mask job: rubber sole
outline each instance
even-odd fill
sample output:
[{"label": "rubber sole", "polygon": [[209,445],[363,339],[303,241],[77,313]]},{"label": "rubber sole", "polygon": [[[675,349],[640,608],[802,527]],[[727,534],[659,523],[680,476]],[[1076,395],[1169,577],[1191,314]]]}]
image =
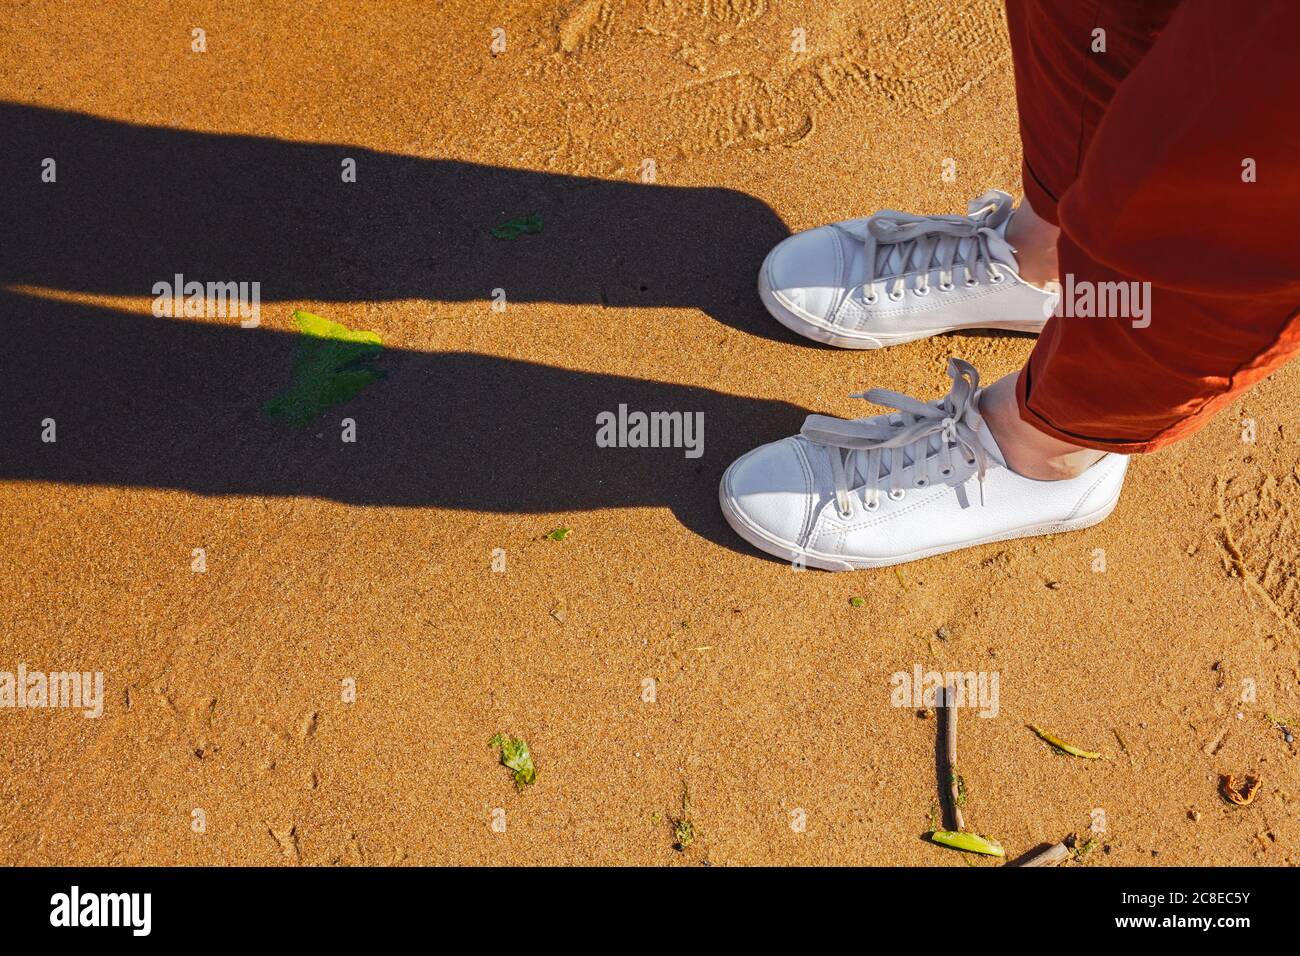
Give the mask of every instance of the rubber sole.
[{"label": "rubber sole", "polygon": [[1068,519],[1041,523],[975,539],[878,559],[851,560],[805,548],[770,535],[750,522],[731,504],[727,486],[731,470],[729,466],[719,485],[719,499],[724,518],[737,534],[759,550],[793,563],[797,560],[805,566],[831,571],[862,570],[887,567],[966,548],[1024,537],[1047,535],[1085,529],[1106,520],[1118,504],[1118,495],[1101,508],[1089,514]]},{"label": "rubber sole", "polygon": [[759,270],[757,287],[760,298],[771,315],[785,327],[806,338],[836,347],[854,349],[877,349],[919,340],[950,332],[983,329],[1039,333],[1046,322],[1012,320],[976,325],[951,325],[899,333],[887,333],[846,336],[825,325],[793,311],[783,304],[772,291],[766,279],[767,260]]}]

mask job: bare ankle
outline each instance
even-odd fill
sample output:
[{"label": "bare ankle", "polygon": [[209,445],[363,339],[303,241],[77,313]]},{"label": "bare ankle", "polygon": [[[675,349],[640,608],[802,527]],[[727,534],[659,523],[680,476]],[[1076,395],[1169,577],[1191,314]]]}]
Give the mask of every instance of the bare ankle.
[{"label": "bare ankle", "polygon": [[980,411],[1009,468],[1024,477],[1039,480],[1064,480],[1077,477],[1103,457],[1102,452],[1064,442],[1038,430],[1021,419],[1015,392],[1018,373],[1012,373],[983,390],[980,403]]},{"label": "bare ankle", "polygon": [[1006,234],[1007,241],[1015,249],[1022,279],[1035,285],[1044,286],[1051,282],[1059,282],[1059,266],[1056,243],[1060,233],[1060,228],[1041,218],[1025,199],[1016,209],[1008,223]]}]

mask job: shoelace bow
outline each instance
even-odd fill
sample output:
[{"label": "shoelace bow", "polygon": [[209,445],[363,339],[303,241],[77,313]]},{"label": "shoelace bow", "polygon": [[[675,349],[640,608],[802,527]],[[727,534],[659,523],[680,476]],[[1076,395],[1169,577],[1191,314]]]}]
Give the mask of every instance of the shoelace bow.
[{"label": "shoelace bow", "polygon": [[[975,401],[979,380],[978,370],[963,360],[950,357],[946,372],[954,382],[949,394],[937,403],[926,403],[892,390],[873,389],[850,396],[895,409],[903,421],[891,424],[888,418],[849,420],[820,415],[807,416],[800,433],[811,443],[827,448],[831,463],[837,506],[842,517],[851,514],[850,483],[861,477],[865,507],[873,511],[879,503],[882,457],[889,452],[889,495],[893,500],[901,497],[905,469],[910,466],[914,474],[924,469],[924,478],[917,477],[917,484],[925,486],[937,468],[938,477],[945,478],[953,473],[952,449],[963,449],[967,465],[976,465],[983,505],[983,483],[987,468],[987,455],[978,433],[985,426]],[[931,439],[938,437],[938,450],[931,450]]]},{"label": "shoelace bow", "polygon": [[1000,282],[1003,276],[989,248],[990,239],[997,236],[996,229],[1011,215],[1012,207],[1009,196],[991,190],[969,202],[967,215],[922,216],[890,211],[878,213],[865,223],[839,227],[864,242],[867,274],[863,284],[868,301],[875,301],[874,283],[893,278],[892,298],[901,296],[907,274],[917,272],[916,289],[919,294],[928,294],[928,274],[936,267],[940,272],[940,288],[946,290],[953,287],[953,270],[960,255],[969,283],[973,284],[972,274],[979,263]]}]

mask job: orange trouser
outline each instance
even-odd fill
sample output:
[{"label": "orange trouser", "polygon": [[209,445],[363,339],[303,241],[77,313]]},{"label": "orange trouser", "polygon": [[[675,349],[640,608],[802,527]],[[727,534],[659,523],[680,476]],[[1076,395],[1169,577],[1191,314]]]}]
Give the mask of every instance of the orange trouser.
[{"label": "orange trouser", "polygon": [[1300,352],[1300,7],[1298,0],[1007,0],[1024,158],[1024,193],[1036,212],[1062,229],[1058,250],[1064,291],[1062,307],[1048,322],[1017,384],[1021,417],[1042,431],[1078,445],[1128,453],[1151,451],[1193,434],[1232,398]]}]

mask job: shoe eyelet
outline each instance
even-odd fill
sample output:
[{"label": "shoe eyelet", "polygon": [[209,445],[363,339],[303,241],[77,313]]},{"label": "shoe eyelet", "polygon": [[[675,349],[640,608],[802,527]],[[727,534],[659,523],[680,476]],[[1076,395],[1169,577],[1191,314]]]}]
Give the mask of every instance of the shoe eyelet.
[{"label": "shoe eyelet", "polygon": [[892,489],[888,492],[888,496],[891,500],[896,501],[902,500],[906,494],[906,490],[902,489],[894,490]]},{"label": "shoe eyelet", "polygon": [[924,287],[920,287],[913,289],[914,293],[917,297],[921,297],[929,295],[930,290],[929,285]]},{"label": "shoe eyelet", "polygon": [[948,477],[952,475],[953,471],[951,467],[940,469],[940,475],[944,477]]},{"label": "shoe eyelet", "polygon": [[970,458],[966,460],[967,465],[973,466],[977,464],[977,460],[974,458]]},{"label": "shoe eyelet", "polygon": [[938,287],[941,292],[951,292],[955,287],[953,283],[949,282],[947,283],[940,283]]},{"label": "shoe eyelet", "polygon": [[887,293],[890,300],[895,302],[900,301],[904,298],[905,293],[903,291],[899,291],[896,295],[894,292]]},{"label": "shoe eyelet", "polygon": [[925,487],[928,482],[926,478],[920,477],[915,480],[915,486],[919,488]]},{"label": "shoe eyelet", "polygon": [[1000,284],[1005,280],[1005,276],[1001,273],[995,273],[990,276],[990,282],[994,284]]},{"label": "shoe eyelet", "polygon": [[837,508],[837,513],[839,517],[843,520],[848,520],[852,518],[853,513],[851,509],[847,511],[839,511]]},{"label": "shoe eyelet", "polygon": [[864,504],[864,510],[871,512],[878,510],[879,506],[879,501],[869,501]]},{"label": "shoe eyelet", "polygon": [[979,284],[977,280],[967,277],[964,281],[964,286],[967,288],[974,288]]}]

